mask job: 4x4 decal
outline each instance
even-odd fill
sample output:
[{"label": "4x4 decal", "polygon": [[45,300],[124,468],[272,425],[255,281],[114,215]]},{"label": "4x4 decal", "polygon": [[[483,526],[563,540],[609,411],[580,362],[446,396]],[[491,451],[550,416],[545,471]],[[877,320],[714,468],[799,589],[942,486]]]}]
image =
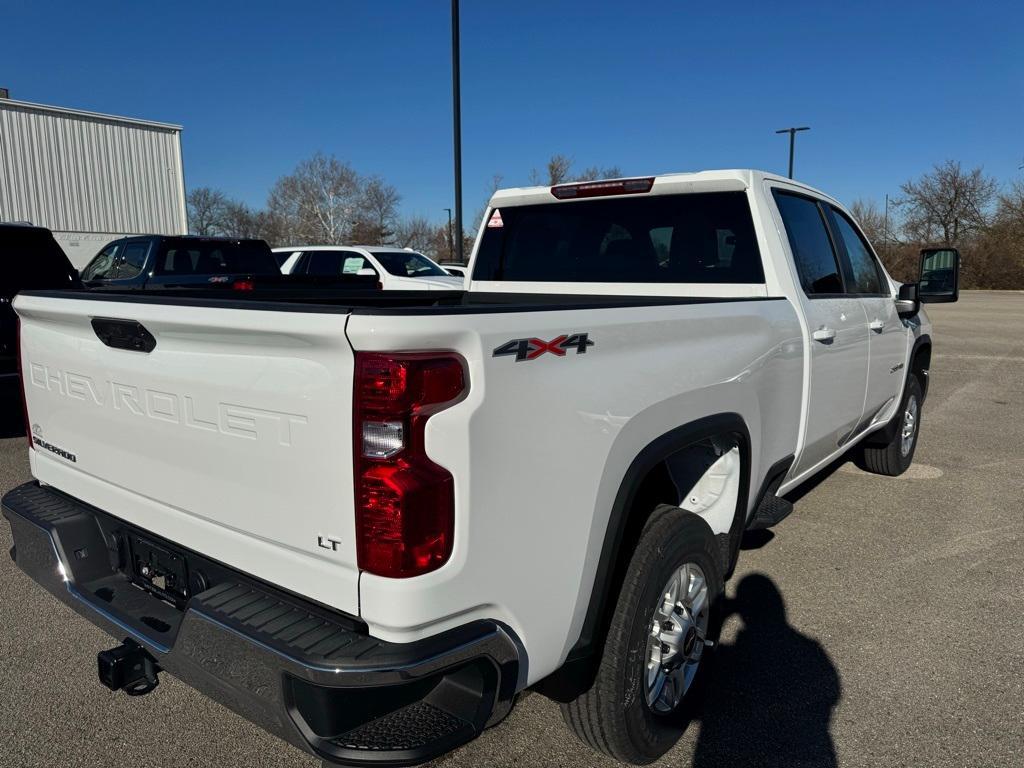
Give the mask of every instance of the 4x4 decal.
[{"label": "4x4 decal", "polygon": [[577,354],[584,354],[589,346],[594,346],[595,342],[588,339],[589,333],[562,334],[548,342],[539,338],[527,338],[512,340],[501,345],[493,350],[493,357],[514,355],[516,362],[535,359],[547,353],[553,354],[559,357],[565,356],[568,350],[575,349]]}]

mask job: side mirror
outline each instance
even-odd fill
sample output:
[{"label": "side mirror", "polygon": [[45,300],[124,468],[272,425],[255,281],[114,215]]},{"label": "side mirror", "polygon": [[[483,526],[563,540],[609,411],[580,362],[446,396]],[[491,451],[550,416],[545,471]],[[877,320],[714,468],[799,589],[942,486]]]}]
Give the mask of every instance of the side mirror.
[{"label": "side mirror", "polygon": [[909,283],[900,285],[896,301],[896,305],[897,313],[900,318],[908,318],[912,317],[918,313],[920,308],[920,302],[918,298],[918,292],[919,286],[915,283]]},{"label": "side mirror", "polygon": [[955,248],[927,248],[921,250],[920,273],[920,280],[918,284],[918,297],[921,303],[949,303],[958,301],[959,283],[960,255]]},{"label": "side mirror", "polygon": [[370,277],[376,277],[377,275],[376,271],[372,268],[368,267],[364,267],[359,269],[356,274],[359,276]]}]

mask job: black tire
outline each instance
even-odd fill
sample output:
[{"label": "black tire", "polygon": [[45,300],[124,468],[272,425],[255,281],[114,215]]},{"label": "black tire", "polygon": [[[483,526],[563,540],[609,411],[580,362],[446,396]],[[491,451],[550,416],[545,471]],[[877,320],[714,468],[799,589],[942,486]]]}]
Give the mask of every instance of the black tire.
[{"label": "black tire", "polygon": [[723,579],[718,546],[710,527],[697,515],[669,505],[661,505],[652,514],[632,555],[607,636],[601,661],[592,687],[571,702],[560,705],[564,720],[578,738],[593,749],[620,761],[635,764],[646,764],[658,758],[674,745],[692,717],[712,655],[712,647],[705,647],[693,682],[674,711],[669,714],[655,713],[648,704],[646,695],[647,643],[654,610],[661,598],[661,591],[676,570],[685,563],[695,563],[703,570],[708,588],[709,615],[708,638],[717,642],[719,626],[718,608],[723,590]]},{"label": "black tire", "polygon": [[[876,474],[888,476],[899,476],[911,466],[919,437],[923,403],[921,386],[917,377],[911,373],[902,400],[894,418],[898,425],[893,436],[888,444],[881,446],[865,446],[861,451],[860,459],[857,463],[866,471]],[[903,434],[906,415],[912,401],[916,403],[913,435],[908,450],[904,451],[903,444]]]}]

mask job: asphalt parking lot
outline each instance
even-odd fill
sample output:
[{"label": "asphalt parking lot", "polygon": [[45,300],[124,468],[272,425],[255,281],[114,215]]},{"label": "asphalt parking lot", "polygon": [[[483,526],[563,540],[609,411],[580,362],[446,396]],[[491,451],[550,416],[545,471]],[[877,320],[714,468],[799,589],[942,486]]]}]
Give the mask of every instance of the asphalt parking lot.
[{"label": "asphalt parking lot", "polygon": [[[1020,766],[1024,757],[1024,300],[1022,292],[967,292],[958,304],[930,308],[935,327],[931,383],[915,465],[900,479],[874,477],[844,462],[819,484],[797,491],[795,513],[769,536],[749,540],[729,589],[729,611],[703,714],[659,765],[676,766]],[[44,593],[3,556],[0,571],[0,766],[304,766],[316,762],[165,675],[156,693],[138,699],[110,693],[96,681],[95,653],[114,644],[110,638]],[[505,722],[436,764],[445,766],[610,765],[577,743],[563,725],[556,705],[538,695],[526,695]],[[28,480],[25,438],[0,440],[0,490]],[[11,547],[6,521],[0,527],[0,547]]]}]

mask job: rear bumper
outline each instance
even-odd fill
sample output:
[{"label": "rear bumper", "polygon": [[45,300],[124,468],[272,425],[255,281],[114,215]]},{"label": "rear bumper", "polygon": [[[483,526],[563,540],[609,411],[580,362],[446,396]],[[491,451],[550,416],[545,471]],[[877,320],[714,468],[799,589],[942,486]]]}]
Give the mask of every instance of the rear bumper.
[{"label": "rear bumper", "polygon": [[[117,639],[131,638],[146,648],[161,668],[283,739],[326,760],[343,764],[408,765],[428,760],[467,741],[508,713],[517,684],[518,650],[510,630],[496,622],[478,621],[415,643],[395,644],[372,639],[358,619],[334,612],[210,561],[173,543],[163,541],[53,489],[29,482],[3,496],[3,512],[11,524],[15,545],[11,554],[18,566],[53,595]],[[132,584],[126,572],[123,539],[133,533],[175,548],[210,573],[208,585],[179,609]]]}]

